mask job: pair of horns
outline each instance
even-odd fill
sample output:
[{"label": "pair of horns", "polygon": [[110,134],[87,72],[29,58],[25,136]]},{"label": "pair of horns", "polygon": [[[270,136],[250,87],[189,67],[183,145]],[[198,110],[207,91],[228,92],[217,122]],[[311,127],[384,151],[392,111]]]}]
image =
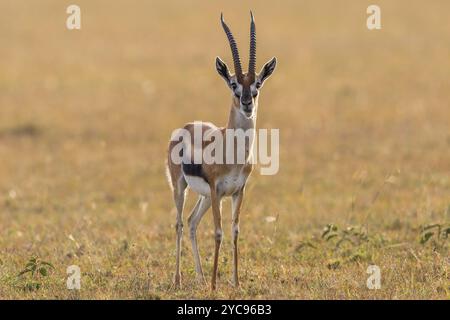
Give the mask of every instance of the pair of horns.
[{"label": "pair of horns", "polygon": [[[225,22],[223,18],[223,14],[221,14],[221,23],[229,42],[232,54],[234,65],[235,73],[238,79],[242,79],[243,75],[237,44],[232,34],[230,29]],[[254,81],[256,74],[255,67],[256,69],[256,29],[253,14],[250,10],[251,19],[250,28],[250,46],[249,61],[248,74],[252,81]]]}]

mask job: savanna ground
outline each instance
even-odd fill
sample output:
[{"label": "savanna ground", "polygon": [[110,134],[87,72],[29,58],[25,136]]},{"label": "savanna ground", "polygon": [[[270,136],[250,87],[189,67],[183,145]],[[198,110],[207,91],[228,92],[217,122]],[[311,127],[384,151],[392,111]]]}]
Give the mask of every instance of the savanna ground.
[{"label": "savanna ground", "polygon": [[[366,30],[366,1],[281,1],[273,2],[177,1],[76,1],[82,11],[82,31],[68,31],[65,27],[67,1],[21,1],[4,0],[0,2],[0,58],[0,298],[165,299],[182,298],[395,299],[446,299],[450,298],[448,225],[450,218],[450,30],[448,1],[375,1],[381,6],[383,28],[379,31]],[[170,289],[175,263],[175,211],[164,171],[167,142],[173,129],[189,121],[202,119],[225,125],[230,105],[229,91],[214,69],[214,56],[219,55],[232,65],[228,44],[218,21],[222,10],[238,40],[243,60],[247,60],[250,7],[255,11],[258,36],[258,68],[272,56],[278,56],[279,66],[261,93],[258,127],[280,129],[280,172],[272,177],[254,173],[249,183],[241,221],[240,252],[241,288],[231,288],[230,203],[226,202],[223,209],[225,240],[221,251],[219,289],[215,294],[196,283],[188,235],[185,231],[182,261],[183,289],[176,291]],[[214,242],[211,213],[207,214],[198,229],[200,248],[208,282],[211,273]],[[82,274],[80,291],[66,290],[66,267],[78,264]],[[366,288],[367,266],[374,264],[380,267],[382,280],[379,291]],[[33,257],[39,259],[27,266],[45,271],[18,275]],[[195,197],[188,198],[185,219],[193,205]]]}]

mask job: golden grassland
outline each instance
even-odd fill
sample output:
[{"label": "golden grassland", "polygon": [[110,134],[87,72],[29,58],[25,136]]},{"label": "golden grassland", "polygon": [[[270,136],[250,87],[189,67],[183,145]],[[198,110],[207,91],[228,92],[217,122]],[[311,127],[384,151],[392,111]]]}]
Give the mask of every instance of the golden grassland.
[{"label": "golden grassland", "polygon": [[[167,1],[77,1],[82,10],[82,31],[68,31],[65,27],[67,3],[56,1],[21,1],[1,1],[0,39],[0,298],[89,299],[129,298],[148,299],[198,298],[315,299],[446,299],[450,298],[448,228],[450,217],[450,30],[448,1],[377,1],[382,9],[383,29],[369,32],[365,25],[367,1],[254,1],[178,1],[176,5]],[[250,7],[255,11],[258,36],[258,67],[274,55],[279,59],[278,68],[261,93],[258,121],[259,128],[280,128],[280,172],[273,176],[251,175],[241,219],[240,255],[241,287],[235,290],[231,285],[230,204],[225,201],[223,213],[225,236],[220,259],[219,289],[213,293],[195,282],[195,273],[187,232],[184,237],[182,261],[183,288],[178,291],[170,289],[175,263],[175,211],[164,171],[167,142],[173,129],[189,121],[202,119],[225,125],[230,103],[229,92],[213,67],[216,54],[231,64],[229,48],[218,20],[222,10],[238,41],[243,59],[247,58]],[[200,248],[208,282],[211,273],[214,242],[211,213],[207,214],[198,231]],[[78,264],[82,273],[81,291],[66,290],[66,267]],[[33,256],[54,265],[41,275],[19,274]],[[368,265],[379,265],[382,277],[382,289],[370,291],[366,286]],[[332,235],[321,236],[328,223],[337,226]],[[186,210],[191,210],[196,196],[190,195]],[[438,226],[423,232],[423,226],[434,224]]]}]

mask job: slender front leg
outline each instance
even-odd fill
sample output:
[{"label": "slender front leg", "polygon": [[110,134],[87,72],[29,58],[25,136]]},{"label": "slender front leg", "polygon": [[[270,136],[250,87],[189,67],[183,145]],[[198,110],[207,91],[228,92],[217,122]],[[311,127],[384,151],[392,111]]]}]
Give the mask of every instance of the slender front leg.
[{"label": "slender front leg", "polygon": [[233,284],[235,287],[239,287],[238,270],[238,245],[239,225],[239,221],[240,211],[244,194],[244,188],[232,195],[232,231],[233,253]]},{"label": "slender front leg", "polygon": [[222,224],[221,220],[220,201],[221,199],[218,197],[215,186],[214,182],[210,184],[211,190],[211,197],[213,214],[215,230],[215,250],[213,267],[213,271],[211,285],[211,290],[215,290],[216,288],[217,277],[218,267],[218,260],[220,248],[222,240]]}]

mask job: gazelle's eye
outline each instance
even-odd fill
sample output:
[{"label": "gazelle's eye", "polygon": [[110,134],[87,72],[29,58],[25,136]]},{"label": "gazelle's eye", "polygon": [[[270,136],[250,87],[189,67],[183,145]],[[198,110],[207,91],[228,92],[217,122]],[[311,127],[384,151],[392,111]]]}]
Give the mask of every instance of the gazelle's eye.
[{"label": "gazelle's eye", "polygon": [[260,82],[256,82],[255,86],[257,90],[258,89],[261,87],[261,83]]},{"label": "gazelle's eye", "polygon": [[237,86],[237,84],[235,83],[231,83],[231,86],[233,90],[236,90]]}]

